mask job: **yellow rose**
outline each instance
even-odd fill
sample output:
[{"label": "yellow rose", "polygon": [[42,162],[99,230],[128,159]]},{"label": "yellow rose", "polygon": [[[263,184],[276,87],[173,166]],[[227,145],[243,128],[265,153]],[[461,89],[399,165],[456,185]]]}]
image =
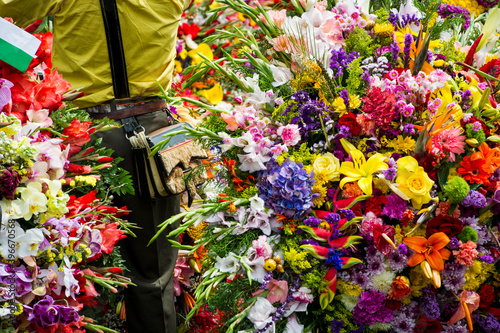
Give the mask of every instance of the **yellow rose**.
[{"label": "yellow rose", "polygon": [[397,161],[398,166],[396,183],[398,184],[398,189],[411,199],[413,207],[416,209],[420,209],[422,205],[427,203],[431,200],[430,191],[434,183],[428,176],[423,167],[419,166],[417,160],[410,156],[405,156]]},{"label": "yellow rose", "polygon": [[322,156],[316,158],[313,164],[313,168],[316,178],[323,180],[326,182],[331,181],[336,181],[340,179],[339,169],[340,167],[340,162],[332,153],[327,153]]}]

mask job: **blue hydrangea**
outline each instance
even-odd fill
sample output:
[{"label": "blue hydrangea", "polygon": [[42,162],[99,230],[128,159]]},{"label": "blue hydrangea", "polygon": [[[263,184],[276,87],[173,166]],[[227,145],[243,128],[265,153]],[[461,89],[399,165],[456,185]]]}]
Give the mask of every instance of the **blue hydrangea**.
[{"label": "blue hydrangea", "polygon": [[304,169],[302,164],[287,159],[281,166],[274,161],[268,164],[266,171],[262,172],[260,177],[258,186],[259,190],[259,195],[265,202],[266,206],[272,208],[276,213],[281,214],[289,218],[300,218],[310,211],[314,197],[312,193],[312,188],[314,184],[313,173],[310,174]]}]

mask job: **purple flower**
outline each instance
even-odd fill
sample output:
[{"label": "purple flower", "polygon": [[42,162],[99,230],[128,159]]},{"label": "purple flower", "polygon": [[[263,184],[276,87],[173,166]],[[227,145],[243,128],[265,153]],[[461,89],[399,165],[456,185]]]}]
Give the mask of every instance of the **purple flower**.
[{"label": "purple flower", "polygon": [[321,220],[313,216],[309,216],[306,220],[303,221],[304,224],[313,227],[318,227],[320,225],[321,221]]},{"label": "purple flower", "polygon": [[402,271],[403,269],[407,267],[408,257],[403,253],[399,251],[391,251],[391,252],[388,257],[389,263],[392,269],[398,272]]},{"label": "purple flower", "polygon": [[[397,194],[391,193],[390,195],[386,196],[387,202],[383,209],[381,214],[389,217],[393,219],[399,219],[403,218],[404,213],[407,208],[407,203],[404,199],[400,198]],[[390,180],[394,178],[385,177]]]},{"label": "purple flower", "polygon": [[353,318],[356,324],[370,325],[377,322],[385,322],[387,323],[393,320],[393,311],[385,306],[386,299],[383,293],[372,290],[362,292],[358,300],[358,304],[354,307],[353,312]]},{"label": "purple flower", "polygon": [[468,268],[462,265],[457,262],[449,262],[445,264],[445,267],[442,273],[442,286],[449,290],[454,291],[452,292],[458,293],[462,286],[466,281],[464,275]]},{"label": "purple flower", "polygon": [[422,310],[426,316],[430,319],[438,319],[440,316],[440,311],[438,303],[436,297],[434,293],[428,289],[423,289],[422,291],[422,295],[420,298],[420,302]]},{"label": "purple flower", "polygon": [[68,325],[74,322],[78,322],[79,320],[79,316],[76,310],[70,307],[59,305],[58,307],[57,305],[59,312],[59,322],[64,325]]},{"label": "purple flower", "polygon": [[262,172],[258,185],[259,191],[259,195],[264,201],[267,206],[273,209],[276,213],[284,215],[289,218],[300,217],[309,212],[314,198],[311,190],[314,182],[313,178],[303,167],[301,163],[296,163],[290,160],[286,160],[280,167],[276,162],[269,163],[266,171]]},{"label": "purple flower", "polygon": [[347,90],[345,89],[343,89],[340,93],[340,97],[342,98],[347,109],[351,108],[350,107],[349,100],[349,95]]},{"label": "purple flower", "polygon": [[5,106],[11,102],[11,90],[10,90],[14,85],[13,83],[5,79],[0,79],[0,111],[2,111]]},{"label": "purple flower", "polygon": [[495,333],[500,332],[500,324],[498,320],[491,314],[486,314],[488,315],[484,316],[476,312],[476,313],[473,314],[473,321],[479,325],[486,333]]},{"label": "purple flower", "polygon": [[444,18],[448,17],[452,18],[456,17],[460,17],[464,19],[464,23],[463,26],[464,30],[467,30],[470,24],[470,13],[467,9],[460,6],[456,6],[449,4],[441,4],[438,9],[438,14],[442,17]]},{"label": "purple flower", "polygon": [[[21,177],[18,172],[9,168],[10,169],[5,169],[0,171],[0,194],[4,197],[9,200],[14,200],[15,193],[21,179]],[[2,108],[0,102],[0,110]],[[0,93],[1,95],[1,88]]]},{"label": "purple flower", "polygon": [[413,37],[410,33],[406,33],[404,39],[404,48],[403,53],[404,51],[404,67],[407,68],[409,63],[410,57],[411,45],[413,42]]},{"label": "purple flower", "polygon": [[401,312],[394,316],[394,318],[392,322],[392,326],[394,330],[394,332],[399,333],[412,333],[414,332],[414,328],[416,325],[416,320],[402,312]]},{"label": "purple flower", "polygon": [[343,70],[347,68],[350,63],[361,55],[355,51],[349,54],[347,54],[345,50],[341,48],[341,49],[332,51],[332,54],[330,66],[334,73],[334,78],[342,77],[343,73]]}]

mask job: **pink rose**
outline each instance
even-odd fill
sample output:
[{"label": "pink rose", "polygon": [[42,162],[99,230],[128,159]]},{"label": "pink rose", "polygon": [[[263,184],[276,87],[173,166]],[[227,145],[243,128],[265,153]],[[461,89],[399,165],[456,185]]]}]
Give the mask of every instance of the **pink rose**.
[{"label": "pink rose", "polygon": [[267,284],[266,288],[270,291],[268,295],[267,296],[267,300],[272,304],[278,301],[282,303],[286,301],[288,292],[288,286],[287,281],[281,280],[283,281],[278,281],[274,279],[271,279]]}]

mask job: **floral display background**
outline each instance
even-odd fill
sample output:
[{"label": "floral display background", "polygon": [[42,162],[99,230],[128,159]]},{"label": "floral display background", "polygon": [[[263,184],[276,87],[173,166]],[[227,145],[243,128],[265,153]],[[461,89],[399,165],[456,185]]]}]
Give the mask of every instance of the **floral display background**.
[{"label": "floral display background", "polygon": [[192,3],[180,25],[176,84],[168,97],[184,113],[186,107],[198,115],[199,128],[188,131],[212,152],[208,181],[200,191],[201,199],[181,214],[164,222],[164,226],[181,219],[183,225],[168,235],[158,232],[157,237],[181,235],[181,253],[175,275],[180,332],[469,332],[496,332],[500,330],[498,212],[499,208],[498,65],[498,1],[361,1],[356,5],[349,1],[254,2],[228,0]]}]

